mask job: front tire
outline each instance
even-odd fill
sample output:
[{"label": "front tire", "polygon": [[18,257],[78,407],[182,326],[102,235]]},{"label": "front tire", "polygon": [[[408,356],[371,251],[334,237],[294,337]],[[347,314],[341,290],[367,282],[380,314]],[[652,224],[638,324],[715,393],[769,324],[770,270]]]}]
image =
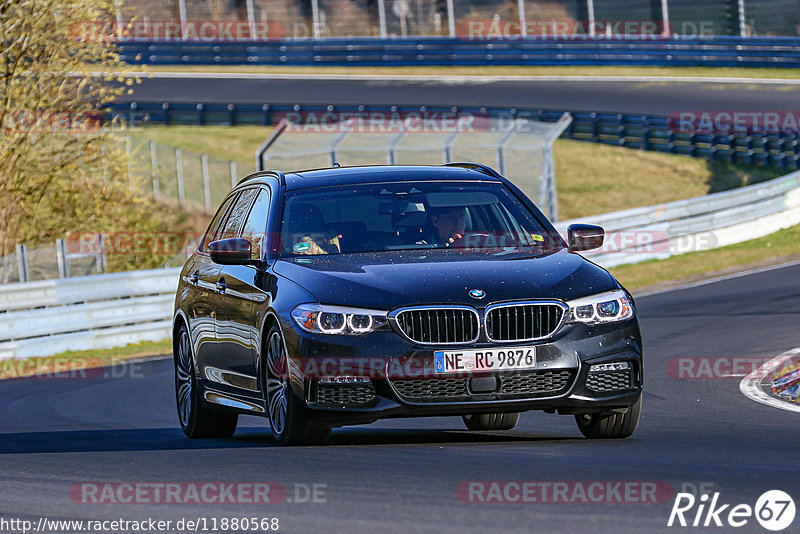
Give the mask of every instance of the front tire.
[{"label": "front tire", "polygon": [[600,414],[585,414],[575,415],[576,422],[581,432],[586,438],[595,439],[622,439],[631,436],[637,428],[640,418],[642,399],[641,393],[636,402],[628,408],[627,412],[623,414],[618,413],[602,415]]},{"label": "front tire", "polygon": [[462,416],[464,423],[469,430],[490,430],[494,431],[501,430],[511,430],[516,426],[520,418],[520,413],[493,413],[489,414],[474,414]]},{"label": "front tire", "polygon": [[179,421],[184,434],[190,438],[227,438],[234,435],[238,421],[238,415],[220,412],[211,409],[204,406],[201,401],[201,391],[196,377],[189,334],[185,325],[181,325],[174,345],[176,397]]},{"label": "front tire", "polygon": [[266,404],[271,428],[276,442],[281,445],[299,445],[324,444],[330,436],[331,429],[313,425],[307,421],[304,413],[305,409],[302,399],[297,399],[292,392],[289,370],[289,361],[282,335],[277,326],[273,325],[268,332],[265,347],[265,364]]}]

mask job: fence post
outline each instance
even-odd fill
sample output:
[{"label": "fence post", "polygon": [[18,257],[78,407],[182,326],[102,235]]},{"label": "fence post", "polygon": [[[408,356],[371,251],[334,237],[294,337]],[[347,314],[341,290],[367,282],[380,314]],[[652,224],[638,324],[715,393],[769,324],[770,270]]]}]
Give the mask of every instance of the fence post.
[{"label": "fence post", "polygon": [[596,36],[595,27],[595,19],[594,0],[587,0],[587,8],[589,23],[589,34],[592,38]]},{"label": "fence post", "polygon": [[254,41],[258,39],[256,32],[255,18],[254,5],[253,0],[246,0],[246,7],[249,27],[250,39]]},{"label": "fence post", "polygon": [[311,0],[312,12],[313,35],[314,39],[320,39],[320,18],[318,0]]},{"label": "fence post", "polygon": [[739,28],[739,33],[741,38],[746,38],[746,19],[745,0],[738,0]]},{"label": "fence post", "polygon": [[238,180],[237,179],[238,174],[237,169],[237,164],[235,160],[230,160],[229,169],[230,167],[230,174],[231,186],[232,188],[236,186]]},{"label": "fence post", "polygon": [[456,36],[455,22],[454,7],[454,0],[447,0],[448,29],[450,39]]},{"label": "fence post", "polygon": [[107,266],[106,257],[104,239],[104,234],[99,232],[98,237],[98,250],[96,258],[96,266],[98,273],[102,273],[106,272],[106,264]]},{"label": "fence post", "polygon": [[62,238],[56,239],[56,248],[57,260],[58,266],[59,278],[69,278],[69,269],[67,253],[66,240]]},{"label": "fence post", "polygon": [[387,36],[387,28],[385,8],[385,0],[378,0],[379,25],[380,37],[385,39]]},{"label": "fence post", "polygon": [[185,192],[183,171],[182,158],[182,150],[179,148],[175,148],[176,170],[177,179],[178,197],[179,203],[182,207],[185,203]]},{"label": "fence post", "polygon": [[181,40],[186,40],[187,23],[186,0],[179,0],[179,13],[181,28]]},{"label": "fence post", "polygon": [[159,198],[159,189],[157,169],[157,162],[156,145],[154,141],[149,142],[151,169],[151,173],[153,192],[154,198],[157,199]]},{"label": "fence post", "polygon": [[668,0],[661,0],[662,18],[662,26],[663,24],[662,33],[662,37],[668,37],[672,34],[669,25]]},{"label": "fence post", "polygon": [[523,39],[527,36],[527,30],[525,22],[526,21],[525,14],[525,3],[524,5],[525,0],[518,0],[518,15],[520,27],[520,34]]},{"label": "fence post", "polygon": [[29,282],[29,276],[27,254],[27,250],[25,244],[16,244],[16,253],[18,266],[19,280],[21,282]]},{"label": "fence post", "polygon": [[208,159],[206,154],[201,154],[201,161],[203,184],[205,209],[206,213],[210,213],[211,209],[210,188],[210,183],[208,169]]}]

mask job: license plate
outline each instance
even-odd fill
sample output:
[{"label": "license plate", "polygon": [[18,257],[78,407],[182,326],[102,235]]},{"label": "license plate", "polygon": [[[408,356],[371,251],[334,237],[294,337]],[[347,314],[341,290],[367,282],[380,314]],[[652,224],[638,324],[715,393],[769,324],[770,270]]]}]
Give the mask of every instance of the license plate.
[{"label": "license plate", "polygon": [[536,346],[501,348],[481,350],[439,351],[434,352],[434,372],[438,374],[462,372],[467,373],[532,369],[536,367]]}]

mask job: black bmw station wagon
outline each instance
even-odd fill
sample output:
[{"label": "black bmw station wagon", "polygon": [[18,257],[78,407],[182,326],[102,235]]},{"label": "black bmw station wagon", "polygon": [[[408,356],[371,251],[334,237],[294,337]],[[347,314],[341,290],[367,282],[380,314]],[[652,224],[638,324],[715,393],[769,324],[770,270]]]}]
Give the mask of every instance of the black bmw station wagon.
[{"label": "black bmw station wagon", "polygon": [[602,246],[603,228],[589,225],[571,225],[566,242],[536,206],[513,184],[490,168],[479,164],[343,167],[287,173],[264,171],[246,177],[231,191],[214,217],[200,245],[182,269],[176,299],[173,330],[176,395],[180,425],[189,438],[232,436],[240,414],[266,416],[279,444],[323,443],[333,428],[391,417],[460,416],[470,430],[509,430],[526,410],[572,415],[587,438],[624,438],[635,432],[640,416],[643,375],[641,337],[632,296],[605,270],[576,253]]}]

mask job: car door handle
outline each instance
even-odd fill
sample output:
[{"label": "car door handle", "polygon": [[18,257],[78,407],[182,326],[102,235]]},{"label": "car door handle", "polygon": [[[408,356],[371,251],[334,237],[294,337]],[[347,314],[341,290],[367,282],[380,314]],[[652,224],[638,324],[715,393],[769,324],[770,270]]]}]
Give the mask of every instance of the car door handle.
[{"label": "car door handle", "polygon": [[189,283],[195,286],[197,286],[199,282],[199,273],[195,273],[189,276]]},{"label": "car door handle", "polygon": [[223,278],[216,282],[216,288],[219,293],[224,294],[226,290],[227,287]]}]

